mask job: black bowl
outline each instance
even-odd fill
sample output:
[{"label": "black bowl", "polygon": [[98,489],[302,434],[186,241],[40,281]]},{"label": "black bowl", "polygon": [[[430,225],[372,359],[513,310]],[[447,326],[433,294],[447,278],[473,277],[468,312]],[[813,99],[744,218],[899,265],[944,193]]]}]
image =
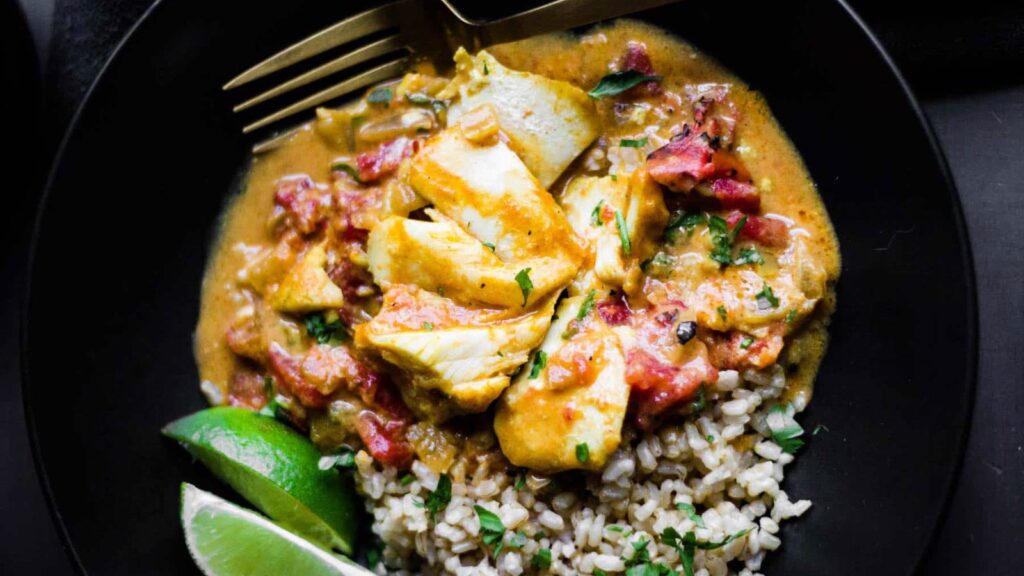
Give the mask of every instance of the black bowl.
[{"label": "black bowl", "polygon": [[[36,231],[24,333],[25,393],[39,470],[75,563],[92,574],[177,574],[192,571],[177,518],[179,483],[187,478],[211,489],[218,485],[157,432],[163,423],[203,407],[191,350],[203,268],[219,212],[247,158],[248,145],[219,86],[248,64],[365,5],[295,1],[267,6],[248,3],[186,0],[157,4],[138,25],[105,68],[79,112],[54,167]],[[684,3],[639,15],[693,42],[761,90],[806,161],[833,218],[842,245],[843,267],[830,350],[821,371],[816,398],[801,420],[809,429],[820,423],[829,429],[811,439],[785,483],[789,494],[816,502],[809,515],[784,527],[784,547],[766,566],[771,574],[908,574],[916,568],[942,515],[960,458],[973,392],[976,343],[974,278],[958,201],[936,145],[913,98],[889,60],[855,16],[842,3],[810,0],[785,2]]]}]

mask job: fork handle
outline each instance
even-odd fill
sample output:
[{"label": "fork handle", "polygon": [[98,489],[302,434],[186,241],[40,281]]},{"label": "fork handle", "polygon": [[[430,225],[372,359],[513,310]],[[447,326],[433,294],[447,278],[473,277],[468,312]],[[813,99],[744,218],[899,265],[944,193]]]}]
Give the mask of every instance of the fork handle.
[{"label": "fork handle", "polygon": [[566,30],[677,2],[678,0],[556,0],[533,9],[498,20],[481,25],[478,37],[483,47],[518,40],[545,33]]}]

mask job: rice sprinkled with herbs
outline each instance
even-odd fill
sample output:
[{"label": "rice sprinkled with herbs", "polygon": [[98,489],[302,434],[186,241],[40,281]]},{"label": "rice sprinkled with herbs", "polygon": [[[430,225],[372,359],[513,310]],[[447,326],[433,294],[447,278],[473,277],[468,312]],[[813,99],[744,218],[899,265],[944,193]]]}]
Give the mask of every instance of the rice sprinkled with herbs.
[{"label": "rice sprinkled with herbs", "polygon": [[[379,574],[518,575],[528,573],[573,574],[683,574],[689,561],[696,576],[758,575],[766,553],[780,547],[780,523],[808,511],[810,500],[793,501],[781,487],[785,466],[792,462],[803,432],[792,415],[805,407],[799,398],[793,404],[780,403],[786,384],[784,371],[777,365],[763,371],[721,371],[717,383],[707,389],[706,406],[697,417],[682,423],[669,424],[640,437],[625,432],[622,445],[601,473],[583,473],[585,489],[562,490],[555,480],[526,473],[508,475],[489,458],[458,462],[445,480],[417,460],[408,476],[374,462],[364,451],[356,455],[356,480],[373,518],[372,530],[384,543],[382,559],[373,568]],[[448,503],[437,502],[438,483],[451,481]]]}]

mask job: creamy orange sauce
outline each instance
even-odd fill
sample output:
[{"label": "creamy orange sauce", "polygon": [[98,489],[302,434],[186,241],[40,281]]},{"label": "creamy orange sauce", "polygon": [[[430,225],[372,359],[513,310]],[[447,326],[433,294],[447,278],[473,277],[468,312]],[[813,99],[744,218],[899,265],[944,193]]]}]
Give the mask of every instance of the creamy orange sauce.
[{"label": "creamy orange sauce", "polygon": [[[680,40],[644,24],[623,20],[611,26],[600,28],[581,38],[568,35],[552,35],[492,48],[490,52],[507,67],[567,81],[586,90],[597,84],[631,39],[644,42],[666,91],[684,95],[686,85],[715,83],[731,85],[730,98],[740,113],[733,148],[761,191],[763,213],[780,215],[805,232],[809,256],[826,272],[829,289],[805,324],[788,336],[780,362],[787,367],[790,398],[800,396],[809,401],[815,374],[827,346],[827,323],[835,301],[831,287],[838,278],[840,266],[839,246],[827,213],[799,155],[773,117],[763,99],[711,59]],[[271,225],[277,181],[287,175],[306,174],[319,183],[331,182],[331,161],[377,146],[375,142],[354,142],[349,129],[352,113],[343,113],[337,119],[323,118],[317,129],[310,123],[278,149],[255,157],[242,191],[228,204],[203,283],[201,312],[195,338],[195,354],[202,379],[226,391],[234,373],[246,364],[227,346],[225,335],[248,306],[260,307],[246,286],[245,271],[258,251],[271,248],[276,241]],[[691,114],[688,100],[682,99],[671,111],[659,107],[644,123],[617,124],[613,98],[596,102],[604,130],[596,147],[627,138],[643,138],[645,127],[656,123],[664,139]],[[574,176],[595,173],[594,166],[605,166],[608,161],[585,152],[550,190],[557,199]],[[281,317],[277,334],[293,343],[303,337],[300,320]],[[357,112],[373,121],[387,112],[360,103]],[[399,194],[410,210],[422,205],[399,189],[376,194]],[[405,320],[420,323],[433,321],[417,316]],[[449,320],[448,316],[436,319],[439,325]],[[486,312],[473,312],[471,316],[487,316]]]}]

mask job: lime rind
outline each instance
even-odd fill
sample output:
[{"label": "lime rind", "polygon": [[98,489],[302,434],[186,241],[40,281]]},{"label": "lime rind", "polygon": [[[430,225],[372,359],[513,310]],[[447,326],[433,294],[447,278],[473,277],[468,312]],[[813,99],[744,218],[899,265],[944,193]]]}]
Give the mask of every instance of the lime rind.
[{"label": "lime rind", "polygon": [[279,576],[283,574],[302,574],[306,576],[371,576],[373,573],[345,558],[331,553],[263,517],[184,482],[181,489],[181,519],[188,549],[195,563],[206,576]]},{"label": "lime rind", "polygon": [[343,477],[335,470],[320,470],[318,466],[320,454],[310,441],[276,420],[240,408],[218,407],[201,411],[171,423],[164,428],[163,434],[179,442],[216,475],[272,519],[323,546],[351,555],[356,536],[357,506],[351,480]]}]

